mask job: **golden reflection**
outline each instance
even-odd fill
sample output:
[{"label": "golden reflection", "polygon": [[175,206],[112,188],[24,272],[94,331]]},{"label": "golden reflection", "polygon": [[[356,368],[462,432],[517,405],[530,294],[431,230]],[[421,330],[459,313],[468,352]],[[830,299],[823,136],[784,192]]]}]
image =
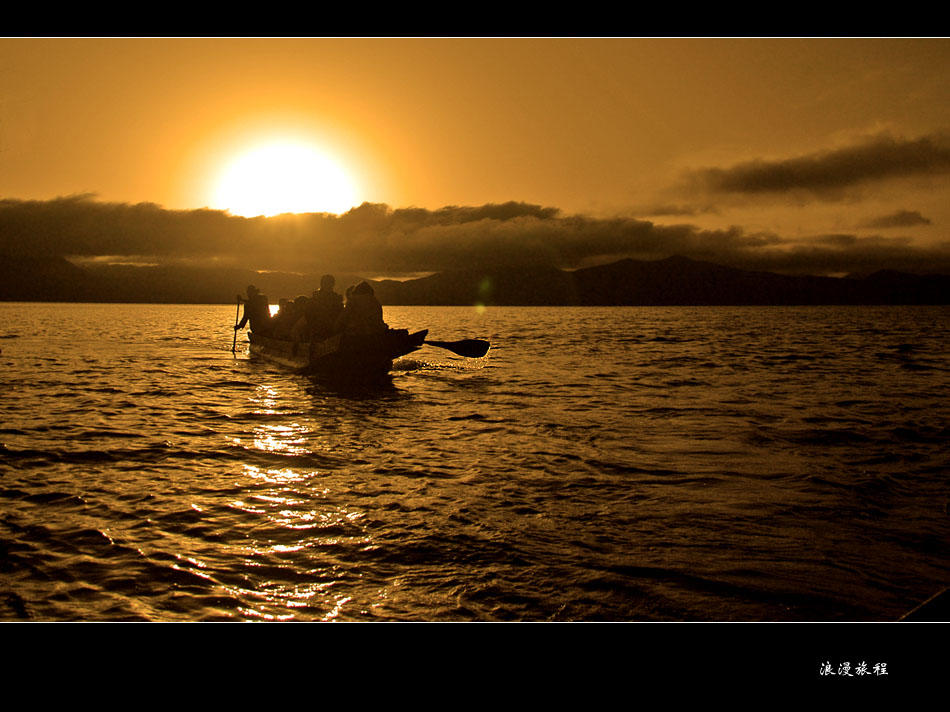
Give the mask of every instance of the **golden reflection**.
[{"label": "golden reflection", "polygon": [[[304,489],[292,487],[320,475],[319,471],[296,471],[290,468],[266,469],[246,463],[243,470],[251,478],[276,488],[271,490],[248,495],[247,499],[235,500],[229,505],[246,513],[266,516],[269,521],[283,529],[312,530],[316,536],[322,531],[337,527],[350,528],[359,520],[365,517],[365,512],[350,510],[344,507],[320,508],[314,506],[330,494],[330,488]],[[253,549],[252,554],[259,555],[295,551],[304,546],[290,548],[283,545],[269,545]],[[352,541],[354,536],[347,536],[340,539],[320,538],[320,542],[325,544],[343,540]]]},{"label": "golden reflection", "polygon": [[[321,512],[312,509],[304,510],[285,509],[269,515],[271,521],[285,529],[306,530],[313,530],[317,534],[326,529],[350,524],[365,516],[364,513],[343,511]],[[338,543],[344,539],[349,540],[360,537],[349,536],[342,539],[321,537],[320,542],[323,544]],[[280,550],[275,547],[268,547],[266,551],[271,552]]]},{"label": "golden reflection", "polygon": [[264,410],[256,410],[255,414],[263,414],[272,415],[278,413],[277,407],[279,399],[279,393],[277,389],[272,386],[264,384],[257,387],[256,396],[250,400]]},{"label": "golden reflection", "polygon": [[[257,480],[261,480],[266,483],[276,485],[292,484],[302,482],[319,474],[319,471],[296,471],[290,468],[268,469],[263,469],[254,465],[244,464],[244,473]],[[322,494],[327,494],[329,490],[324,490]]]},{"label": "golden reflection", "polygon": [[[199,570],[195,570],[189,567],[172,564],[170,568],[183,573],[193,575],[213,583],[217,583],[212,576]],[[189,561],[197,566],[204,566],[190,560]]]},{"label": "golden reflection", "polygon": [[302,455],[311,454],[310,450],[303,446],[307,440],[303,435],[309,432],[306,427],[299,424],[295,423],[289,425],[282,425],[260,426],[254,430],[253,448],[260,450],[291,455]]},{"label": "golden reflection", "polygon": [[293,553],[307,548],[302,544],[293,546],[283,545],[274,545],[271,550],[278,553]]},{"label": "golden reflection", "polygon": [[255,428],[249,446],[243,439],[235,437],[230,440],[237,446],[266,452],[290,455],[306,455],[313,454],[309,448],[305,447],[310,431],[306,425],[295,423],[288,425],[261,425]]},{"label": "golden reflection", "polygon": [[351,601],[353,597],[340,597],[337,601],[333,609],[321,619],[325,622],[333,620],[339,616],[342,611],[344,605]]},{"label": "golden reflection", "polygon": [[243,607],[239,607],[238,610],[244,615],[250,618],[257,618],[268,621],[286,621],[293,620],[295,616],[291,613],[282,615],[270,614],[253,608]]},{"label": "golden reflection", "polygon": [[207,568],[207,565],[203,562],[199,560],[192,557],[179,554],[176,554],[176,556],[179,560],[187,562],[197,567],[202,569]]},{"label": "golden reflection", "polygon": [[329,605],[329,610],[321,616],[320,620],[329,621],[338,617],[347,603],[351,601],[353,597],[344,595],[330,596],[330,589],[338,585],[340,581],[326,581],[318,583],[288,586],[266,581],[258,590],[235,587],[226,587],[230,594],[241,599],[256,599],[256,603],[239,607],[240,612],[250,618],[274,621],[283,621],[292,620],[298,616],[294,609],[325,608]]},{"label": "golden reflection", "polygon": [[253,507],[240,500],[236,500],[238,501],[233,502],[231,506],[247,513],[256,514],[264,514],[266,510]]},{"label": "golden reflection", "polygon": [[[246,462],[243,466],[244,491],[238,499],[231,500],[229,506],[248,515],[255,531],[233,551],[247,569],[243,585],[229,588],[234,596],[243,602],[240,615],[247,619],[274,621],[302,619],[330,621],[353,616],[345,614],[354,598],[350,595],[343,595],[337,587],[353,575],[345,573],[334,575],[336,567],[325,552],[327,547],[344,546],[365,549],[373,546],[373,539],[360,523],[368,514],[364,511],[330,501],[334,492],[330,479],[318,479],[327,474],[318,470],[263,466]],[[262,426],[254,432],[254,447],[270,452],[301,448],[304,427],[295,423],[276,427]],[[311,582],[289,581],[273,569],[285,569],[292,573],[301,561],[312,561]]]}]

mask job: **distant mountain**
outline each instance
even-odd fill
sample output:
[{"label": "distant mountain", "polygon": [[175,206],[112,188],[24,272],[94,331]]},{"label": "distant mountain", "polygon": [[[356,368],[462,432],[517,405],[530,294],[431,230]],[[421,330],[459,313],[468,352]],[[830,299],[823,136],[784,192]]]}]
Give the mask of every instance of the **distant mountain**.
[{"label": "distant mountain", "polygon": [[[77,301],[119,303],[234,303],[238,293],[243,294],[248,284],[255,284],[276,304],[279,298],[307,295],[319,287],[321,275],[255,271],[229,268],[165,266],[139,266],[116,264],[79,267],[62,258],[10,256],[0,255],[0,301]],[[338,275],[338,286],[359,282],[360,277],[354,275]]]},{"label": "distant mountain", "polygon": [[549,267],[513,268],[515,267],[442,272],[418,279],[402,282],[390,281],[374,282],[374,290],[383,304],[467,306],[475,304],[494,305],[546,305],[557,306],[578,304],[574,281],[571,273]]},{"label": "distant mountain", "polygon": [[676,256],[659,261],[647,262],[629,259],[607,265],[573,272],[579,304],[596,305],[786,305],[864,303],[865,299],[858,283],[835,278],[804,276],[788,276],[765,272],[743,270]]},{"label": "distant mountain", "polygon": [[[569,271],[546,267],[496,267],[449,271],[407,281],[381,280],[371,281],[383,305],[439,305],[608,306],[887,304],[950,304],[950,275],[914,275],[886,269],[861,278],[840,278],[793,276],[738,269],[679,256],[657,261],[624,260],[601,266]],[[320,275],[253,271],[224,268],[116,265],[80,268],[59,257],[0,255],[0,301],[86,301],[164,303],[233,303],[235,295],[254,283],[276,303],[279,298],[308,294],[319,286]],[[355,275],[336,275],[338,292],[361,279]]]},{"label": "distant mountain", "polygon": [[890,270],[880,270],[861,280],[863,295],[867,303],[894,304],[950,304],[950,275],[916,275]]},{"label": "distant mountain", "polygon": [[809,276],[788,276],[765,272],[743,270],[676,256],[658,261],[622,260],[611,264],[568,272],[549,268],[483,269],[441,273],[417,280],[380,283],[377,292],[384,304],[435,304],[454,305],[487,304],[503,305],[662,306],[719,305],[911,304],[950,304],[950,276],[920,276],[888,271],[878,272],[860,280]]},{"label": "distant mountain", "polygon": [[14,254],[0,254],[0,300],[11,301],[87,301],[93,299],[95,291],[93,281],[88,273],[61,257]]}]

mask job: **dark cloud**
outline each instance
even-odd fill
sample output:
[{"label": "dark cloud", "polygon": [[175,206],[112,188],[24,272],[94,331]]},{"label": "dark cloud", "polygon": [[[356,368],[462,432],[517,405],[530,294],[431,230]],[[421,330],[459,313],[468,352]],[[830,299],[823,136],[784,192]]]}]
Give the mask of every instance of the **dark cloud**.
[{"label": "dark cloud", "polygon": [[925,248],[918,248],[907,242],[896,241],[892,242],[878,238],[865,243],[859,238],[840,240],[841,236],[835,236],[841,244],[835,245],[820,239],[812,243],[803,242],[780,250],[747,253],[730,262],[729,266],[788,274],[817,275],[867,274],[883,269],[890,269],[913,273],[950,274],[950,245]]},{"label": "dark cloud", "polygon": [[924,216],[918,211],[901,210],[891,214],[868,220],[861,224],[860,227],[869,228],[882,228],[909,227],[925,225],[931,225],[932,221]]},{"label": "dark cloud", "polygon": [[690,173],[686,178],[689,189],[705,193],[732,194],[751,196],[773,194],[799,193],[827,199],[838,199],[846,189],[873,181],[914,176],[930,176],[950,173],[950,136],[944,132],[911,140],[882,135],[853,146],[775,161],[758,160],[739,164],[728,168],[707,168]]},{"label": "dark cloud", "polygon": [[101,203],[86,195],[47,201],[0,201],[0,257],[73,257],[84,261],[213,266],[312,273],[331,271],[377,276],[441,271],[479,266],[543,265],[564,268],[601,264],[627,257],[651,261],[677,255],[739,267],[794,273],[826,274],[890,267],[912,271],[950,271],[950,245],[922,249],[906,239],[838,234],[795,240],[772,233],[752,233],[739,228],[704,230],[692,225],[658,225],[646,220],[562,215],[557,209],[516,202],[476,207],[452,206],[435,210],[416,208],[394,209],[382,204],[365,204],[342,215],[310,214],[247,219],[212,210],[170,211],[153,204],[132,205]]},{"label": "dark cloud", "polygon": [[664,217],[693,217],[708,214],[719,214],[719,209],[711,205],[702,206],[675,204],[659,204],[643,208],[640,212],[644,216]]}]

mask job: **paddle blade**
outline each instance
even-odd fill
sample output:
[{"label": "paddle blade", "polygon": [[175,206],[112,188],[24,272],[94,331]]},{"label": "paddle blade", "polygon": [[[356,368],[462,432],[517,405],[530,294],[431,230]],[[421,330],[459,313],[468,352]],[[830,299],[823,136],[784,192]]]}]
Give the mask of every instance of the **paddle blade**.
[{"label": "paddle blade", "polygon": [[486,355],[490,347],[490,342],[483,340],[469,339],[451,342],[425,340],[425,344],[445,349],[464,357],[473,358],[480,358]]}]

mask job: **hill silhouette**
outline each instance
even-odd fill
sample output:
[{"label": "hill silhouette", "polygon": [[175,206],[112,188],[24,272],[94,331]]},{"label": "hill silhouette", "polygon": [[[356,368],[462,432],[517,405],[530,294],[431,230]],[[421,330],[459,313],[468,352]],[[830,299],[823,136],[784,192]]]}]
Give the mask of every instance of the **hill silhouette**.
[{"label": "hill silhouette", "polygon": [[652,305],[656,306],[701,305],[787,305],[864,303],[874,295],[865,293],[855,281],[828,277],[788,276],[765,272],[749,271],[676,256],[662,260],[649,262],[628,259],[600,267],[578,270],[573,273],[579,305]]},{"label": "hill silhouette", "polygon": [[[656,261],[625,259],[609,264],[572,271],[540,266],[495,266],[446,271],[407,281],[371,280],[382,303],[390,305],[607,306],[792,305],[847,304],[950,304],[950,275],[916,275],[885,269],[860,278],[794,276],[740,269],[676,256]],[[0,255],[0,301],[77,301],[147,303],[233,303],[235,295],[248,284],[256,284],[276,302],[278,297],[308,294],[319,285],[320,275],[283,272],[260,272],[231,268],[113,265],[79,267],[62,258],[46,256]],[[337,275],[338,292],[361,279],[358,275]]]}]

